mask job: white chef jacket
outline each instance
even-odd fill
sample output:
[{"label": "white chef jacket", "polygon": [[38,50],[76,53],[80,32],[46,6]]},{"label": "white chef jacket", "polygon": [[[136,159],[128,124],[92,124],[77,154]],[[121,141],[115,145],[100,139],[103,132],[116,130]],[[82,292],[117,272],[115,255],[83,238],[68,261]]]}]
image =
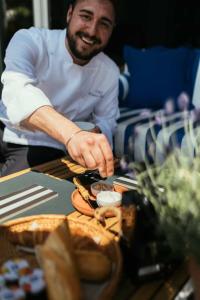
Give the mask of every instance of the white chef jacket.
[{"label": "white chef jacket", "polygon": [[24,145],[40,145],[52,147],[65,150],[65,146],[41,131],[31,132],[20,127],[20,122],[29,116],[40,107],[47,105],[53,106],[60,113],[73,121],[89,121],[98,126],[112,145],[112,139],[116,126],[116,120],[119,116],[118,103],[118,89],[119,69],[111,59],[102,52],[93,58],[88,64],[81,66],[74,63],[65,45],[66,30],[56,30],[40,29],[32,27],[29,29],[23,29],[18,31],[11,40],[6,51],[5,62],[6,68],[2,75],[3,90],[2,93],[2,101],[0,101],[0,115],[2,120],[6,125],[4,132],[4,141]]}]

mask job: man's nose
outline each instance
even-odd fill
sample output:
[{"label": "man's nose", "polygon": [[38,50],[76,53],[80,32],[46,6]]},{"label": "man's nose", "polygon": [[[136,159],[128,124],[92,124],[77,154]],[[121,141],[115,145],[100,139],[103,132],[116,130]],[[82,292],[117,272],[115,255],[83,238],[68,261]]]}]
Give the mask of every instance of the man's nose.
[{"label": "man's nose", "polygon": [[89,27],[88,25],[87,31],[90,36],[96,36],[96,35],[98,31],[98,23],[96,21],[92,21],[91,23],[90,21]]}]

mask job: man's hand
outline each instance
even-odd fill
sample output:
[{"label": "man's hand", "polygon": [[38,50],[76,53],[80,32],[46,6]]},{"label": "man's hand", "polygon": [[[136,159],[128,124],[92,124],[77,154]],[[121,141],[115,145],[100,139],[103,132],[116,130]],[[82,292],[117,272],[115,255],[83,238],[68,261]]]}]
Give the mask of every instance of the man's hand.
[{"label": "man's hand", "polygon": [[30,116],[21,123],[26,128],[30,130],[40,130],[45,132],[52,137],[66,146],[68,152],[73,159],[81,165],[90,169],[98,169],[101,176],[104,177],[113,176],[114,167],[113,156],[111,148],[108,141],[104,134],[95,133],[101,131],[96,127],[94,132],[82,131],[76,124],[60,114],[61,113],[56,112],[54,108],[49,106],[43,106],[37,110]]},{"label": "man's hand", "polygon": [[112,176],[114,171],[114,163],[112,151],[107,139],[104,134],[95,133],[91,132],[84,131],[80,131],[71,138],[67,146],[68,152],[73,159],[83,166],[87,167],[89,169],[98,169],[101,176],[104,177]]}]

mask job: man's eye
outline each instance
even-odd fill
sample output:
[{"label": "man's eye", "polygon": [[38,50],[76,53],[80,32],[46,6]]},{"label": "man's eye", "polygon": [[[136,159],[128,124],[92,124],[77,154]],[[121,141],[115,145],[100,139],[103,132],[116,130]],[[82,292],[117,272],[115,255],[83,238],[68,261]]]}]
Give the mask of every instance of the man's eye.
[{"label": "man's eye", "polygon": [[106,22],[101,22],[101,26],[106,29],[110,29],[111,28],[111,24],[110,24]]},{"label": "man's eye", "polygon": [[88,15],[80,15],[81,18],[86,21],[89,20],[90,20],[90,16]]}]

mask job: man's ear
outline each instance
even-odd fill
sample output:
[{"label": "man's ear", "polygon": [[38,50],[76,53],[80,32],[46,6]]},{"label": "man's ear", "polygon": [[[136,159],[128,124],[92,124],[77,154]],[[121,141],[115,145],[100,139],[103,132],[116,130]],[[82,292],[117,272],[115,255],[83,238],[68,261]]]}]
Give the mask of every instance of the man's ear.
[{"label": "man's ear", "polygon": [[73,8],[71,4],[70,3],[69,10],[68,8],[66,19],[68,25],[69,20],[70,21],[72,14]]}]

